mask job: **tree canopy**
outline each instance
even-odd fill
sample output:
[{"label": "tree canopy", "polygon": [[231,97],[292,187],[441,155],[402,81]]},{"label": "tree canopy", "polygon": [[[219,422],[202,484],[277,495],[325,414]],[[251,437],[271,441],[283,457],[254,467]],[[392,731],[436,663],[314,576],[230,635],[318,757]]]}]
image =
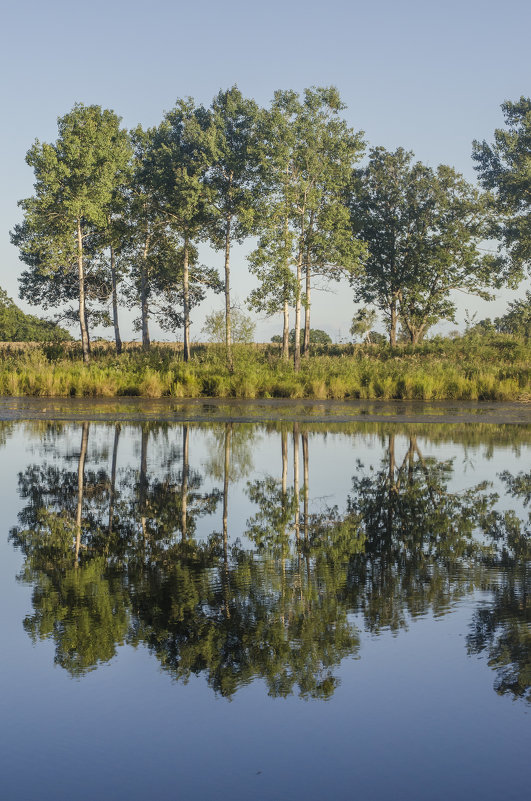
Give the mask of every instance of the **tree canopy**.
[{"label": "tree canopy", "polygon": [[0,341],[32,341],[41,342],[71,340],[70,334],[54,322],[23,313],[8,296],[4,289],[0,289]]}]

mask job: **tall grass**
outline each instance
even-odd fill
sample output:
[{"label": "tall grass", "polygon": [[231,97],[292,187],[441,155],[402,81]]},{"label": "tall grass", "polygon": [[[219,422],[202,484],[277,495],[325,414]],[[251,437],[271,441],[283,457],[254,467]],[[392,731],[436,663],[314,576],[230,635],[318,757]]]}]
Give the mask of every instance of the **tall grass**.
[{"label": "tall grass", "polygon": [[128,348],[119,358],[108,348],[96,348],[90,365],[84,366],[75,347],[45,346],[0,352],[0,394],[14,396],[102,397],[137,396],[151,398],[170,397],[364,399],[453,400],[531,400],[531,347],[519,339],[498,335],[478,343],[463,338],[456,340],[434,340],[417,347],[334,346],[319,349],[303,362],[301,372],[295,373],[291,363],[282,362],[275,347],[238,346],[235,350],[235,368],[232,373],[228,371],[222,350],[217,347],[197,346],[190,362],[184,363],[180,352],[173,346],[156,346],[146,353]]}]

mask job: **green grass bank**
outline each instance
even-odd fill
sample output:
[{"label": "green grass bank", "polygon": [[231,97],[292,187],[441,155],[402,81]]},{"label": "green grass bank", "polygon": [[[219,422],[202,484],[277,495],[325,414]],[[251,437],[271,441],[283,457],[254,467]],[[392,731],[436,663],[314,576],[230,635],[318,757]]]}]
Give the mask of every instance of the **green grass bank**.
[{"label": "green grass bank", "polygon": [[46,345],[6,343],[0,346],[0,395],[55,397],[116,397],[120,396],[194,398],[202,397],[241,398],[373,399],[531,401],[531,346],[523,340],[505,334],[486,338],[435,339],[418,346],[390,346],[348,345],[315,346],[297,374],[291,363],[282,361],[276,346],[240,345],[234,348],[234,372],[228,372],[222,346],[195,345],[190,362],[184,363],[179,345],[157,344],[145,353],[133,344],[118,357],[108,343],[95,344],[90,365],[83,365],[78,343]]}]

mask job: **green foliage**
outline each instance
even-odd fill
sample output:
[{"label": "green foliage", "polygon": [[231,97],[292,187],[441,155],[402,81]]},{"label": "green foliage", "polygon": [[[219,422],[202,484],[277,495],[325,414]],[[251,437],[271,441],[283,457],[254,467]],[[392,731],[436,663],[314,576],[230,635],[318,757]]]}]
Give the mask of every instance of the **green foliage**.
[{"label": "green foliage", "polygon": [[360,133],[355,133],[339,115],[344,106],[335,87],[305,89],[302,100],[294,91],[276,92],[270,109],[261,114],[258,131],[259,140],[261,192],[258,208],[257,228],[259,235],[258,247],[250,256],[250,268],[262,284],[249,296],[252,307],[271,315],[282,310],[283,303],[302,297],[300,278],[296,281],[293,271],[302,256],[306,270],[338,279],[344,270],[357,270],[365,248],[351,236],[347,210],[343,198],[354,165],[363,153],[363,142]]},{"label": "green foliage", "polygon": [[[237,307],[233,307],[231,311],[232,331],[232,342],[239,343],[251,344],[253,340],[256,325],[250,316],[247,315]],[[207,340],[212,343],[223,343],[225,340],[225,312],[222,310],[212,312],[206,316],[203,330],[207,336]]]},{"label": "green foliage", "polygon": [[[58,136],[54,144],[35,142],[25,158],[35,173],[35,195],[20,202],[24,220],[11,233],[26,267],[20,279],[20,296],[43,309],[58,309],[56,319],[80,325],[84,362],[89,360],[91,326],[114,324],[117,353],[121,351],[118,318],[118,298],[141,311],[135,326],[142,330],[143,348],[150,348],[149,322],[153,317],[167,331],[183,328],[185,362],[190,358],[189,329],[192,309],[204,300],[207,291],[225,292],[225,327],[221,338],[219,320],[209,320],[216,341],[226,341],[228,367],[235,368],[230,341],[250,342],[250,328],[231,335],[231,245],[253,234],[257,243],[248,264],[259,283],[246,300],[251,309],[267,315],[284,314],[283,357],[287,359],[290,306],[294,306],[297,332],[304,314],[303,353],[311,343],[327,346],[326,334],[317,341],[310,324],[311,295],[315,275],[326,281],[348,277],[355,290],[355,300],[374,305],[385,314],[391,345],[422,342],[428,330],[440,319],[454,320],[456,308],[452,293],[459,290],[486,298],[506,281],[515,286],[530,263],[529,199],[531,99],[503,103],[506,128],[496,130],[494,145],[474,142],[474,160],[487,193],[481,194],[449,166],[426,167],[401,147],[394,152],[373,147],[366,167],[356,168],[365,146],[362,133],[351,129],[341,115],[345,107],[335,87],[310,87],[303,92],[277,91],[269,108],[261,109],[234,86],[217,94],[209,108],[196,105],[192,98],[178,100],[159,125],[144,131],[139,125],[129,136],[112,110],[78,104],[58,121]],[[529,292],[501,318],[481,322],[471,337],[498,332],[529,340]],[[24,324],[12,307],[3,306],[5,338],[41,338],[34,320]],[[375,312],[363,307],[354,317],[350,333],[370,344],[380,344],[380,335],[373,331]],[[198,261],[201,241],[224,251],[224,277]],[[495,258],[481,245],[488,236],[502,239],[502,248]],[[169,390],[154,373],[146,380],[153,392]],[[207,386],[227,388],[224,375],[210,376]],[[300,369],[299,334],[293,351],[296,369]],[[321,379],[311,378],[316,392],[325,393]],[[248,381],[233,391],[252,391]]]},{"label": "green foliage", "polygon": [[[324,331],[320,329],[310,329],[310,344],[328,345],[332,343],[331,337]],[[295,341],[295,329],[291,329],[289,333],[289,342],[292,346]],[[271,338],[271,342],[276,343],[281,343],[283,338],[279,335],[275,335]],[[302,344],[304,336],[304,331],[300,330],[300,340]]]},{"label": "green foliage", "polygon": [[371,343],[371,330],[377,318],[376,311],[367,307],[363,307],[354,315],[350,329],[350,334],[353,336],[360,336],[365,339],[366,342]]},{"label": "green foliage", "polygon": [[502,240],[498,262],[498,268],[505,271],[506,277],[513,285],[520,280],[525,270],[531,270],[531,99],[522,96],[518,102],[505,101],[501,106],[505,119],[506,129],[495,129],[493,145],[489,145],[486,141],[473,143],[473,156],[482,185],[494,192],[497,217],[493,220],[491,235]]},{"label": "green foliage", "polygon": [[491,259],[478,249],[485,235],[487,216],[487,203],[475,189],[450,167],[443,165],[434,170],[418,162],[412,163],[413,154],[398,148],[393,154],[380,147],[371,150],[368,167],[355,171],[351,199],[352,222],[356,236],[368,243],[369,255],[364,273],[354,279],[357,300],[376,305],[388,318],[391,345],[396,343],[396,330],[399,316],[413,343],[420,341],[429,327],[440,319],[454,319],[455,304],[449,296],[451,290],[459,289],[488,298],[486,287],[496,284],[499,279]]},{"label": "green foliage", "polygon": [[52,321],[41,319],[31,315],[24,314],[7,295],[6,291],[0,288],[0,341],[23,341],[34,342],[63,341],[72,339],[69,333]]},{"label": "green foliage", "polygon": [[527,343],[531,336],[531,291],[528,290],[524,298],[510,303],[506,314],[499,318],[495,318],[494,323],[494,327],[498,332],[513,335],[524,338]]},{"label": "green foliage", "polygon": [[[78,317],[83,337],[86,323],[83,299],[85,273],[93,274],[95,286],[101,285],[97,252],[103,241],[101,236],[108,228],[113,199],[130,161],[130,146],[126,131],[120,128],[120,119],[111,110],[102,110],[100,106],[76,104],[71,112],[58,120],[58,138],[54,144],[41,143],[37,140],[27,154],[26,161],[33,168],[35,176],[35,195],[19,203],[24,213],[23,223],[14,227],[11,241],[20,248],[20,256],[29,268],[21,276],[21,295],[33,303],[56,305],[75,298],[79,304]],[[109,295],[109,283],[104,281],[107,286],[105,297]]]}]

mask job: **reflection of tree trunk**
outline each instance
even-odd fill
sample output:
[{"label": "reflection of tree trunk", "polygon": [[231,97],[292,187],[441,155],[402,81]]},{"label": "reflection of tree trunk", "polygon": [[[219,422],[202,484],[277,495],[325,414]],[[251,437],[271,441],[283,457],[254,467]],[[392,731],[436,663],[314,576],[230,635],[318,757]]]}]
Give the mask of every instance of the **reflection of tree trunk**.
[{"label": "reflection of tree trunk", "polygon": [[146,516],[147,486],[148,481],[147,476],[147,454],[149,434],[149,430],[144,426],[142,426],[141,433],[141,450],[139,487],[140,493],[140,505],[141,525],[144,548],[145,548],[147,539]]},{"label": "reflection of tree trunk", "polygon": [[414,452],[413,439],[415,438],[410,437],[410,442],[407,456],[408,462],[408,484],[411,486],[414,480]]},{"label": "reflection of tree trunk", "polygon": [[387,533],[390,538],[392,533],[393,521],[393,515],[394,499],[396,494],[395,475],[395,434],[389,434],[388,457],[389,461],[388,466],[388,483],[389,487],[388,492],[389,493],[387,511]]},{"label": "reflection of tree trunk", "polygon": [[224,457],[224,478],[223,501],[223,545],[224,567],[223,571],[224,577],[223,585],[224,587],[224,598],[225,614],[228,619],[230,616],[229,599],[228,595],[229,585],[228,544],[228,497],[230,470],[230,459],[232,432],[232,423],[227,423],[225,430]]},{"label": "reflection of tree trunk", "polygon": [[115,426],[113,450],[111,472],[109,502],[108,534],[110,536],[112,532],[112,525],[114,512],[115,492],[117,458],[118,444],[121,426],[118,422]]},{"label": "reflection of tree trunk", "polygon": [[187,529],[187,505],[188,485],[189,463],[189,429],[188,425],[183,425],[182,468],[181,491],[182,495],[181,508],[181,525],[182,541],[186,541]]},{"label": "reflection of tree trunk", "polygon": [[281,432],[281,439],[282,461],[282,496],[284,502],[287,492],[287,483],[288,461],[288,438],[287,431],[283,429]]},{"label": "reflection of tree trunk", "polygon": [[295,533],[297,542],[299,542],[300,534],[300,519],[299,496],[299,434],[298,423],[293,423],[293,442],[294,464],[294,493],[295,515]]},{"label": "reflection of tree trunk", "polygon": [[76,515],[76,530],[75,553],[75,565],[77,568],[79,561],[79,555],[81,544],[81,532],[82,510],[84,487],[84,474],[89,432],[89,422],[84,422],[82,428],[82,432],[79,461],[78,462],[78,491]]},{"label": "reflection of tree trunk", "polygon": [[308,432],[303,432],[302,437],[303,463],[304,489],[303,491],[304,503],[304,538],[307,544],[308,540],[308,507],[309,485],[309,464],[308,441]]},{"label": "reflection of tree trunk", "polygon": [[412,436],[410,439],[410,447],[413,452],[417,454],[418,458],[425,476],[427,489],[431,501],[434,508],[437,508],[437,501],[434,495],[432,485],[430,480],[429,471],[423,456],[420,450],[418,445],[416,436]]}]

